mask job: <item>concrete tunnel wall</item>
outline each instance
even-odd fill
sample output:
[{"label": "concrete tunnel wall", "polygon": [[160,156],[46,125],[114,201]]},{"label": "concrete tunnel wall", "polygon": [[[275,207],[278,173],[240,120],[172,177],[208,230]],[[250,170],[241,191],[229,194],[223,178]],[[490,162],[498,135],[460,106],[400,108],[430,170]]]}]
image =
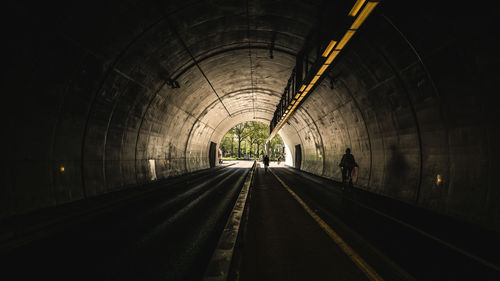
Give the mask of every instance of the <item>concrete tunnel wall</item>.
[{"label": "concrete tunnel wall", "polygon": [[[10,34],[12,98],[6,111],[7,131],[11,132],[0,198],[2,218],[136,186],[156,178],[161,179],[209,167],[208,156],[210,141],[218,143],[228,129],[241,122],[251,120],[269,122],[307,35],[317,23],[321,2],[295,1],[284,5],[279,1],[245,1],[238,2],[200,1],[167,3],[138,1],[94,8],[76,4],[66,4],[47,11],[41,7],[13,7],[12,15],[18,25]],[[491,98],[497,89],[493,82],[498,73],[498,42],[491,40],[494,16],[466,11],[468,21],[463,21],[463,14],[446,13],[439,7],[388,2],[383,3],[342,53],[329,75],[306,100],[280,133],[290,149],[300,143],[303,152],[301,169],[319,175],[340,180],[338,163],[346,147],[351,148],[360,166],[359,187],[377,193],[500,230],[500,190],[496,184],[498,132]],[[170,88],[168,78],[175,78],[181,88]],[[444,182],[436,186],[436,174],[442,175]],[[199,70],[191,56],[195,58],[206,77]],[[352,4],[347,0],[339,9]],[[155,163],[153,172],[150,160]]]}]

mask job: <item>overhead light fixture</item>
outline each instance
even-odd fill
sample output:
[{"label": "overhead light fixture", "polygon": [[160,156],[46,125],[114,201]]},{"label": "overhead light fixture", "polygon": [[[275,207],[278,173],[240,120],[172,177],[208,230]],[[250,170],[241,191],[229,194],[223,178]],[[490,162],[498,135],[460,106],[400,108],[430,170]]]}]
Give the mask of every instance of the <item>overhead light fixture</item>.
[{"label": "overhead light fixture", "polygon": [[325,64],[326,66],[332,63],[332,62],[335,58],[340,52],[341,51],[335,50],[330,54],[330,56],[328,58],[325,62]]},{"label": "overhead light fixture", "polygon": [[314,85],[320,77],[320,75],[315,75],[317,76],[313,76],[315,77],[311,80],[310,85]]},{"label": "overhead light fixture", "polygon": [[360,14],[356,19],[353,24],[352,23],[351,29],[358,29],[368,16],[373,10],[379,2],[368,2],[365,7]]},{"label": "overhead light fixture", "polygon": [[327,57],[328,55],[331,51],[337,42],[333,40],[332,39],[326,48],[322,55],[323,57]]},{"label": "overhead light fixture", "polygon": [[353,17],[357,16],[356,15],[359,11],[361,7],[362,7],[366,0],[357,0],[353,7],[349,13],[349,16]]},{"label": "overhead light fixture", "polygon": [[325,64],[318,70],[317,75],[322,75],[326,69],[327,69],[329,65],[327,64]]},{"label": "overhead light fixture", "polygon": [[[275,116],[271,122],[272,130],[270,137],[273,137],[281,128],[286,120],[291,116],[302,100],[310,91],[324,73],[342,50],[351,39],[370,14],[372,13],[375,7],[379,4],[380,0],[356,0],[354,5],[349,12],[348,16],[355,18],[353,23],[343,36],[340,41],[330,40],[328,44],[321,54],[321,57],[314,63],[320,63],[325,58],[324,64],[320,66],[316,73],[309,82],[307,80],[303,81],[305,84],[300,85],[298,92],[295,88],[295,97],[291,100],[285,100],[285,104],[282,100],[278,105]],[[293,88],[288,84],[283,95],[287,95],[289,97],[288,91]],[[442,180],[439,174],[437,177],[437,184],[439,184]],[[284,109],[286,109],[281,117],[277,114]],[[333,81],[331,80],[331,87],[333,90]],[[295,75],[294,71],[291,75]],[[285,108],[282,106],[288,106]]]},{"label": "overhead light fixture", "polygon": [[343,37],[337,46],[336,50],[340,50],[344,48],[344,47],[350,39],[351,39],[355,32],[355,30],[348,30]]}]

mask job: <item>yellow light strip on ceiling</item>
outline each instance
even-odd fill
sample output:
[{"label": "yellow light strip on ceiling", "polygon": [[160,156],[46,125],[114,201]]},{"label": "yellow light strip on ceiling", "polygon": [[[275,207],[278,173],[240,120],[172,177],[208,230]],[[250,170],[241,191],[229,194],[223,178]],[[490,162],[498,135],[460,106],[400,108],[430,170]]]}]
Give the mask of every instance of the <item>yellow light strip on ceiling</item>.
[{"label": "yellow light strip on ceiling", "polygon": [[270,140],[281,128],[294,111],[303,98],[304,98],[321,76],[352,37],[356,31],[366,19],[377,5],[380,2],[361,0],[357,0],[353,7],[349,13],[349,16],[355,17],[366,2],[365,6],[350,28],[344,35],[337,45],[337,41],[331,40],[322,54],[322,57],[327,57],[327,59],[307,86],[305,84],[301,86],[300,90],[296,93],[295,97],[291,102],[287,109],[274,128],[268,140]]},{"label": "yellow light strip on ceiling", "polygon": [[341,51],[334,50],[330,55],[326,61],[325,60],[325,65],[328,65],[332,63],[332,62],[335,58],[340,52]]},{"label": "yellow light strip on ceiling", "polygon": [[321,76],[318,75],[314,76],[315,77],[311,80],[310,84],[314,85],[320,77]]},{"label": "yellow light strip on ceiling", "polygon": [[353,17],[356,16],[356,15],[365,2],[365,0],[357,0],[353,7],[349,13],[349,16]]},{"label": "yellow light strip on ceiling", "polygon": [[331,51],[337,42],[333,40],[331,40],[324,52],[323,51],[322,57],[327,57],[328,55]]},{"label": "yellow light strip on ceiling", "polygon": [[328,68],[329,64],[325,64],[318,70],[317,75],[320,75],[321,76],[327,68]]},{"label": "yellow light strip on ceiling", "polygon": [[337,46],[336,50],[341,50],[347,43],[352,37],[354,35],[355,31],[356,30],[348,30],[343,37]]},{"label": "yellow light strip on ceiling", "polygon": [[368,2],[363,10],[360,14],[356,19],[353,24],[352,23],[351,29],[358,29],[368,16],[373,10],[379,2]]}]

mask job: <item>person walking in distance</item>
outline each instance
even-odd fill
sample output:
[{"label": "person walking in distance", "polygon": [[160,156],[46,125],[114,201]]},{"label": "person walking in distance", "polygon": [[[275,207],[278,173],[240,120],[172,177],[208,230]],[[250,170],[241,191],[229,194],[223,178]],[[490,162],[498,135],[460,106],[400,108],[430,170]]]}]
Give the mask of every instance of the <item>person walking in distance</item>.
[{"label": "person walking in distance", "polygon": [[350,188],[354,187],[353,186],[352,177],[352,172],[356,164],[354,157],[351,153],[350,148],[347,148],[344,155],[343,156],[339,165],[340,168],[341,166],[342,174],[342,178],[343,190],[346,183],[348,178],[349,182],[348,183]]},{"label": "person walking in distance", "polygon": [[269,163],[269,159],[268,155],[265,155],[263,159],[263,160],[265,171],[266,174],[268,169]]}]

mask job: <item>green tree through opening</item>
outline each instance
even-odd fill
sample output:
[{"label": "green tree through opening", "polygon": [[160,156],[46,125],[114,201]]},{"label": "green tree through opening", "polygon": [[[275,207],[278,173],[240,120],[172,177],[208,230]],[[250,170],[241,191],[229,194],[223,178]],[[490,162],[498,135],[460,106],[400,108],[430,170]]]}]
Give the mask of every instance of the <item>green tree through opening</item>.
[{"label": "green tree through opening", "polygon": [[[224,160],[241,159],[245,159],[245,154],[251,159],[257,159],[265,153],[264,150],[265,142],[269,136],[269,125],[260,122],[252,121],[248,121],[237,125],[230,129],[223,137],[220,144]],[[278,156],[282,155],[284,144],[282,139],[278,134],[270,141],[270,154],[269,156],[271,160],[276,160]]]}]

